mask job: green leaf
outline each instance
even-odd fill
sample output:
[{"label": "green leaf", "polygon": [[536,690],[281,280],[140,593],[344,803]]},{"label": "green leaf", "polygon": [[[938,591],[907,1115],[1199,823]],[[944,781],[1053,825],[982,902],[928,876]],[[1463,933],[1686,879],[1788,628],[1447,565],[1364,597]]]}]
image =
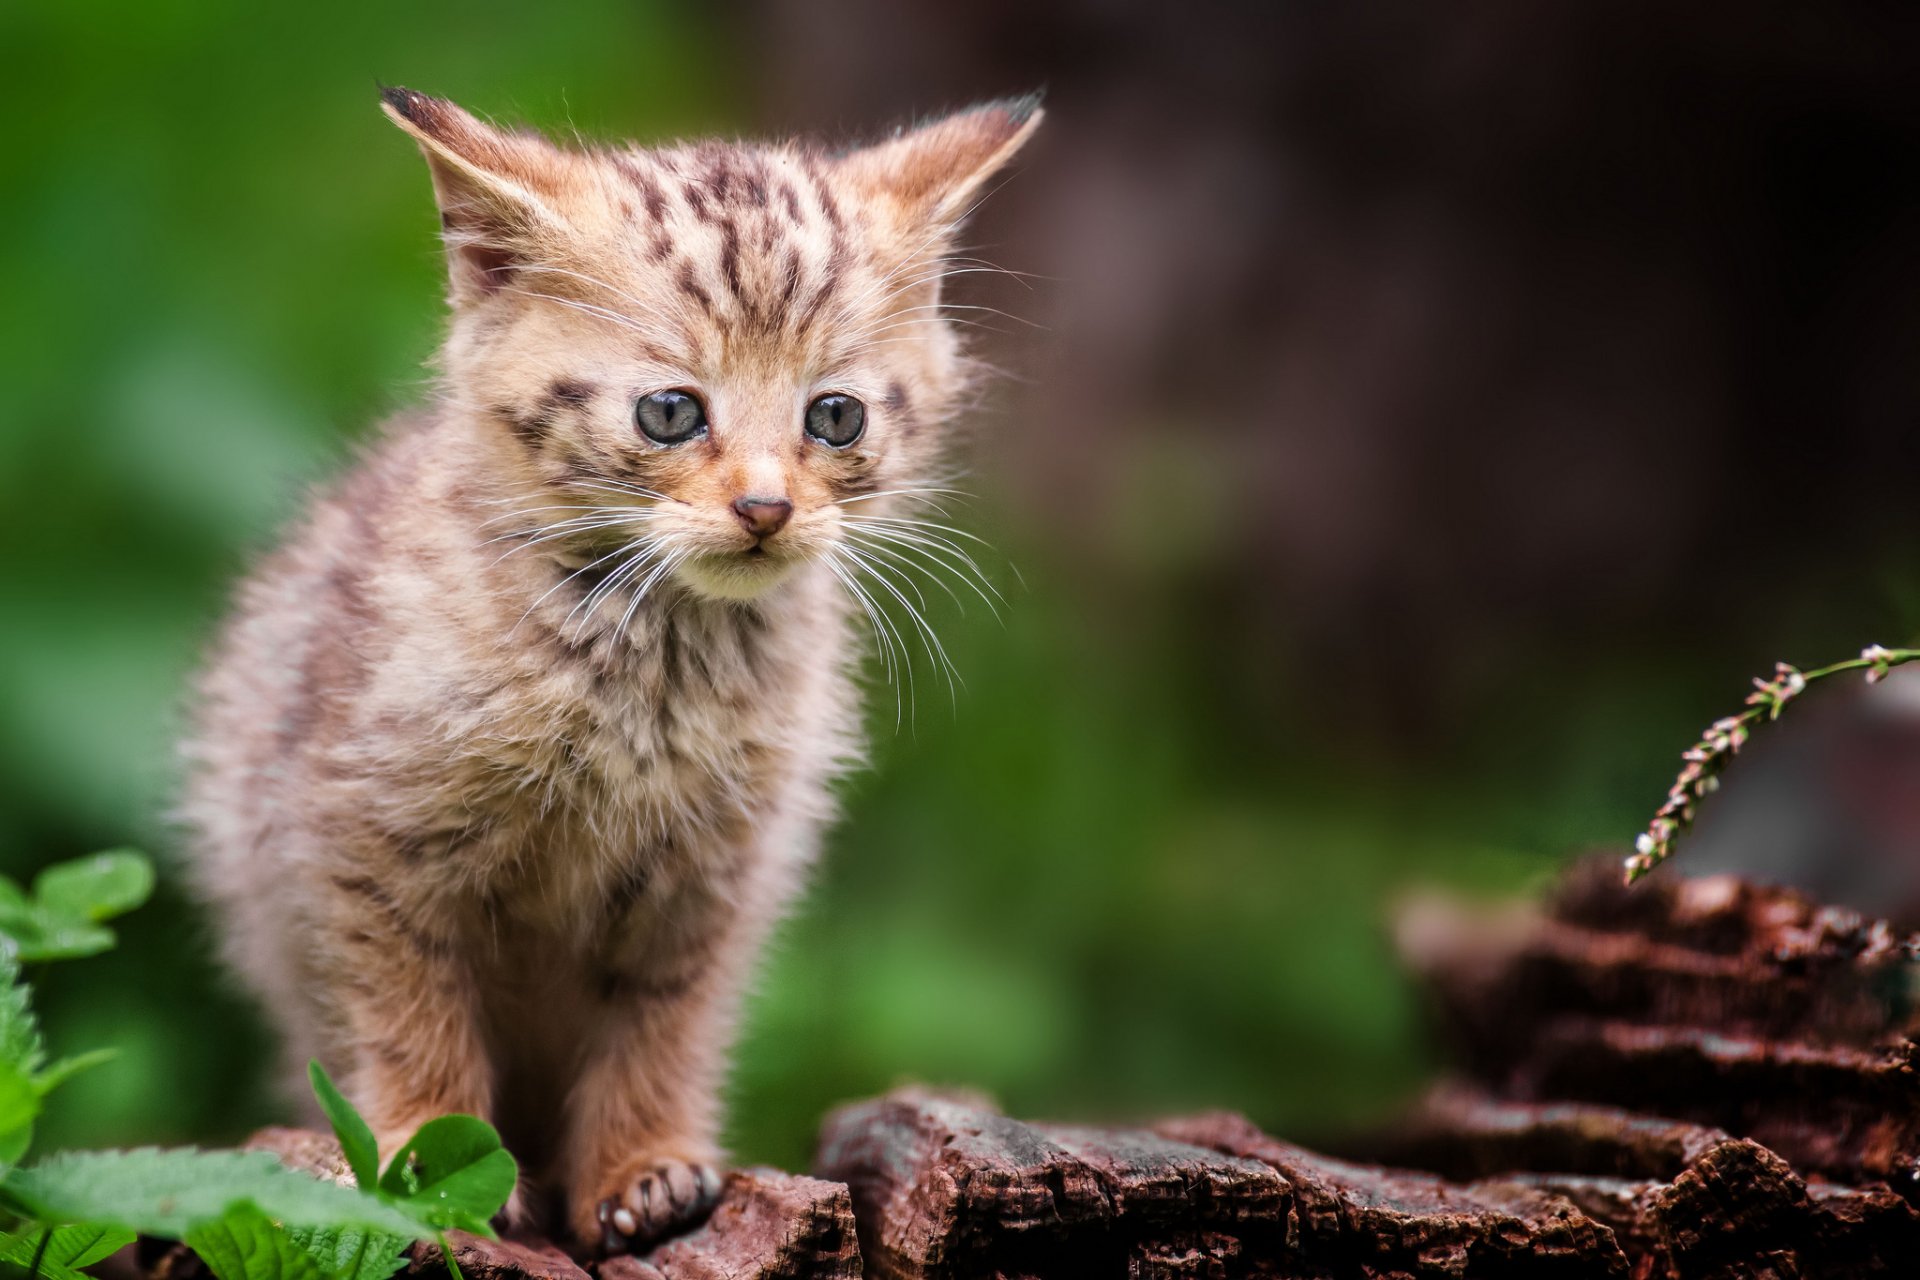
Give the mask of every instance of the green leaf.
[{"label": "green leaf", "polygon": [[22,961],[38,961],[84,957],[110,949],[116,941],[114,933],[99,923],[140,905],[151,895],[154,879],[151,863],[142,855],[125,849],[54,865],[40,873],[29,896],[15,882],[0,876],[0,935],[10,940]]},{"label": "green leaf", "polygon": [[22,960],[36,963],[56,960],[81,959],[100,954],[112,949],[118,939],[111,929],[96,924],[66,921],[42,916],[37,919],[37,927],[21,932],[15,939]]},{"label": "green leaf", "polygon": [[0,934],[9,938],[22,961],[33,962],[85,958],[111,950],[117,939],[113,931],[101,925],[52,917],[36,909],[28,917],[17,920],[0,919]]},{"label": "green leaf", "polygon": [[517,1179],[517,1166],[491,1125],[473,1116],[451,1115],[435,1119],[422,1126],[390,1163],[380,1183],[380,1189],[396,1208],[431,1226],[442,1229],[457,1229],[492,1238],[491,1218],[506,1204]]},{"label": "green leaf", "polygon": [[251,1202],[242,1201],[233,1205],[219,1218],[187,1230],[183,1240],[196,1252],[219,1280],[325,1280],[317,1259]]},{"label": "green leaf", "polygon": [[314,1257],[329,1280],[385,1280],[407,1262],[406,1248],[410,1241],[404,1236],[350,1229],[294,1228],[287,1233]]},{"label": "green leaf", "polygon": [[12,948],[0,947],[0,1064],[12,1068],[23,1076],[30,1077],[39,1071],[44,1062],[45,1050],[37,1022],[32,1012],[30,990],[19,982],[19,958]]},{"label": "green leaf", "polygon": [[379,1164],[376,1140],[368,1124],[336,1087],[319,1062],[315,1060],[309,1063],[309,1076],[312,1089],[331,1125],[359,1187],[371,1193],[378,1187]]},{"label": "green leaf", "polygon": [[0,1202],[23,1216],[51,1223],[89,1222],[107,1224],[179,1240],[188,1230],[221,1219],[232,1204],[246,1199],[270,1218],[288,1227],[347,1228],[389,1233],[412,1239],[427,1237],[413,1216],[349,1188],[285,1168],[269,1153],[144,1149],[124,1152],[74,1152],[55,1155],[30,1168],[16,1168],[0,1179]]},{"label": "green leaf", "polygon": [[75,1075],[119,1057],[119,1050],[111,1048],[104,1048],[60,1059],[37,1073],[33,1078],[33,1087],[43,1096]]},{"label": "green leaf", "polygon": [[44,1280],[87,1280],[78,1269],[97,1263],[134,1240],[135,1232],[91,1224],[55,1227],[48,1238],[45,1250],[41,1251],[41,1239],[48,1229],[31,1225],[17,1234],[0,1236],[0,1262],[16,1265],[23,1273],[32,1266],[36,1253],[40,1253],[39,1273]]},{"label": "green leaf", "polygon": [[37,875],[32,892],[39,906],[50,915],[99,922],[121,915],[146,903],[154,887],[155,877],[151,861],[138,852],[121,848],[50,866]]},{"label": "green leaf", "polygon": [[14,1166],[24,1157],[31,1142],[34,1124],[41,1110],[41,1091],[17,1068],[7,1064],[0,1064],[0,1168]]}]

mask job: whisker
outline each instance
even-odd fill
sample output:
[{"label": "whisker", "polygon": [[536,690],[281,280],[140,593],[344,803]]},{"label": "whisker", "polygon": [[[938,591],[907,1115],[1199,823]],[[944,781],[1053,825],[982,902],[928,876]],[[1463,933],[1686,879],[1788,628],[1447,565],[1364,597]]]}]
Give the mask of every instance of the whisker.
[{"label": "whisker", "polygon": [[644,334],[652,334],[649,328],[617,312],[563,297],[538,291],[522,289],[508,285],[507,290],[527,297],[548,301],[619,325],[625,328]]},{"label": "whisker", "polygon": [[655,490],[604,477],[593,480],[573,480],[566,482],[568,487],[585,490],[609,492],[631,496],[645,497],[678,505],[687,505],[680,500]]},{"label": "whisker", "polygon": [[969,499],[972,495],[963,490],[926,486],[910,486],[861,495],[838,500],[836,504],[843,507],[862,502],[871,501],[892,496],[915,496],[932,495],[936,497],[952,497],[962,501]]},{"label": "whisker", "polygon": [[665,514],[648,508],[610,506],[606,507],[532,509],[524,512],[517,512],[486,522],[480,528],[535,514],[541,510],[579,510],[587,513],[562,520],[534,521],[519,528],[496,536],[488,541],[499,541],[522,533],[588,526],[602,522],[620,523],[628,521],[645,521],[663,519]]},{"label": "whisker", "polygon": [[866,525],[905,526],[920,530],[964,538],[990,550],[994,549],[988,541],[980,536],[950,525],[908,517],[884,516],[857,513],[850,515],[843,515],[841,519]]},{"label": "whisker", "polygon": [[608,598],[627,581],[637,576],[662,550],[657,541],[649,540],[644,549],[633,555],[619,565],[600,582],[590,589],[562,621],[562,627],[572,623],[576,615],[583,615],[575,628],[576,640],[582,634],[601,601]]},{"label": "whisker", "polygon": [[[577,279],[602,289],[644,310],[650,304],[621,290],[605,281],[581,272],[548,264],[532,263],[520,265],[519,270],[541,274],[552,274]],[[641,322],[630,317],[623,317],[636,325]]]},{"label": "whisker", "polygon": [[[881,556],[908,572],[923,574],[950,597],[964,615],[965,603],[940,574],[934,571],[920,561],[910,558],[911,549],[899,546],[883,546],[855,537],[856,544],[870,554]],[[916,596],[925,607],[925,598],[916,588]],[[912,585],[912,577],[906,580]],[[923,551],[919,555],[929,554]]]},{"label": "whisker", "polygon": [[869,576],[895,599],[914,621],[923,639],[930,658],[937,659],[946,676],[955,709],[957,712],[957,690],[964,682],[933,629],[921,613],[894,584],[893,577],[878,563],[861,552],[843,544],[842,550],[852,560],[866,569]]},{"label": "whisker", "polygon": [[517,538],[522,539],[519,543],[496,558],[492,563],[496,565],[527,549],[580,534],[606,529],[625,528],[631,521],[629,517],[582,524],[569,523],[565,525],[549,527],[537,537],[514,533],[503,534],[480,544],[486,546]]},{"label": "whisker", "polygon": [[603,509],[595,506],[579,504],[553,504],[521,509],[495,516],[481,523],[478,527],[484,528],[524,516],[553,511],[568,510],[583,512],[591,512]]},{"label": "whisker", "polygon": [[635,590],[627,610],[623,613],[618,629],[623,635],[642,601],[658,582],[662,580],[689,557],[691,553],[683,550],[672,554],[662,561]]},{"label": "whisker", "polygon": [[[895,517],[861,516],[842,516],[843,521],[850,525],[872,528],[881,528],[926,539],[955,555],[984,581],[991,585],[990,579],[967,550],[949,540],[948,535],[966,539],[987,550],[998,552],[988,541],[967,531],[934,522]],[[1024,578],[1010,559],[1007,564],[1024,587]]]},{"label": "whisker", "polygon": [[555,593],[583,574],[591,571],[600,565],[645,544],[649,540],[641,537],[620,548],[584,565],[568,574],[534,601],[523,613],[509,633],[510,635],[536,609]]},{"label": "whisker", "polygon": [[[867,529],[852,532],[858,537],[880,539],[898,548],[900,554],[916,554],[929,563],[946,571],[981,598],[997,620],[1002,620],[998,609],[988,592],[1005,604],[1005,598],[977,566],[963,559],[958,564],[946,558],[941,549],[923,540],[894,531]],[[960,599],[937,573],[928,572],[959,604]],[[874,549],[871,542],[862,544]]]},{"label": "whisker", "polygon": [[[838,563],[835,549],[831,548],[822,561],[849,593],[865,614],[876,638],[878,653],[882,661],[887,681],[894,689],[896,697],[896,730],[900,727],[901,709],[901,682],[896,659],[895,641],[870,595],[860,587],[851,574]],[[910,669],[907,678],[911,680]]]},{"label": "whisker", "polygon": [[[853,540],[854,544],[868,555],[883,557],[903,569],[902,580],[908,589],[912,591],[921,608],[925,609],[929,607],[927,601],[910,572],[925,572],[918,565],[911,561],[903,561],[898,553],[869,543]],[[938,578],[934,578],[936,585],[945,586]],[[954,602],[959,603],[957,595]]]}]

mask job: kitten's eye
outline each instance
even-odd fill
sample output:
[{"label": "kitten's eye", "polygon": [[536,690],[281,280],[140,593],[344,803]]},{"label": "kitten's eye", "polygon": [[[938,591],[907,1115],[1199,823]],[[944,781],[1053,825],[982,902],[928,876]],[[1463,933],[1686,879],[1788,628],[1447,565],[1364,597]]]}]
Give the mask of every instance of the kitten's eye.
[{"label": "kitten's eye", "polygon": [[843,448],[852,444],[863,435],[865,424],[865,406],[859,401],[847,395],[829,394],[817,398],[808,406],[805,419],[805,427],[807,434],[833,447]]},{"label": "kitten's eye", "polygon": [[681,443],[705,431],[708,424],[705,410],[698,398],[686,391],[670,390],[651,394],[640,399],[636,406],[636,426],[648,439],[664,445]]}]

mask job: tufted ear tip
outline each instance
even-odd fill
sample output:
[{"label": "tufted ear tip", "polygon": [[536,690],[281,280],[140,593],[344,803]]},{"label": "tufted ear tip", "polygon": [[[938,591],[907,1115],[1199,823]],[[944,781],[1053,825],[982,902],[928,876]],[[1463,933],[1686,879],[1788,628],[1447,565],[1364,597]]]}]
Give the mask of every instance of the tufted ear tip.
[{"label": "tufted ear tip", "polygon": [[452,102],[398,86],[379,86],[383,112],[418,144],[428,163],[448,245],[452,293],[456,303],[489,296],[509,279],[513,265],[538,247],[532,241],[559,221],[553,210],[568,186],[568,157],[536,134],[504,131],[479,119]]},{"label": "tufted ear tip", "polygon": [[484,147],[489,135],[495,132],[453,102],[399,86],[380,85],[380,96],[383,112],[405,132],[424,144],[435,144],[458,153],[467,153]]},{"label": "tufted ear tip", "polygon": [[379,85],[381,102],[389,115],[411,123],[418,123],[416,116],[427,97],[401,86]]},{"label": "tufted ear tip", "polygon": [[996,108],[1004,112],[1010,123],[1019,127],[1044,116],[1043,105],[1045,91],[1043,87],[1027,93],[985,104],[988,108]]},{"label": "tufted ear tip", "polygon": [[979,104],[901,131],[885,141],[851,153],[840,162],[869,190],[890,197],[911,215],[933,222],[955,221],[964,216],[973,195],[1024,146],[1044,117],[1041,91]]}]

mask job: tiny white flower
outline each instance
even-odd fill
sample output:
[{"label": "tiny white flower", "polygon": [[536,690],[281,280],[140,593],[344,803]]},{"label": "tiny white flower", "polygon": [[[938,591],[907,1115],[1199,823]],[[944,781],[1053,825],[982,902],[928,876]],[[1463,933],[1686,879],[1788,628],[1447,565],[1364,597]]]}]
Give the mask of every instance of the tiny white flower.
[{"label": "tiny white flower", "polygon": [[[1649,856],[1654,852],[1655,844],[1653,837],[1647,833],[1643,832],[1636,838],[1635,847],[1640,854]],[[1631,866],[1632,860],[1629,860]]]}]

